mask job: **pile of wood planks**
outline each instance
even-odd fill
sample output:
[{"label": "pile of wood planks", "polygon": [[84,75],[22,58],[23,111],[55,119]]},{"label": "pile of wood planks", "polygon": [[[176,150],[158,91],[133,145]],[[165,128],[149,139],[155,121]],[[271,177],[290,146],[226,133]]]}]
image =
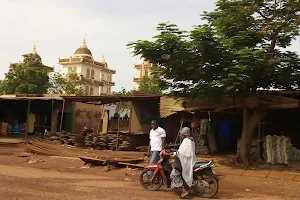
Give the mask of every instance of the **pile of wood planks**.
[{"label": "pile of wood planks", "polygon": [[30,153],[43,155],[50,156],[56,156],[79,157],[84,163],[88,164],[104,166],[124,167],[137,168],[143,168],[144,166],[142,163],[144,162],[144,158],[140,154],[131,152],[122,152],[108,151],[86,150],[78,148],[62,145],[58,142],[41,140],[33,139],[28,142],[25,147],[25,151]]},{"label": "pile of wood planks", "polygon": [[57,140],[61,142],[62,144],[71,145],[77,147],[85,147],[92,148],[100,150],[116,150],[117,142],[118,140],[118,150],[123,151],[128,151],[135,150],[134,146],[132,146],[132,141],[130,137],[125,134],[120,134],[119,136],[116,134],[111,133],[109,134],[104,134],[88,133],[84,136],[79,134],[74,134],[63,131],[64,132],[49,133],[45,134],[45,137],[50,140]]},{"label": "pile of wood planks", "polygon": [[103,159],[87,157],[80,157],[82,156],[78,157],[85,163],[87,164],[91,164],[97,166],[105,166],[110,165],[122,167],[139,168],[144,168],[144,166],[143,164],[139,164],[141,163],[145,160],[143,159]]},{"label": "pile of wood planks", "polygon": [[100,134],[96,135],[92,133],[86,136],[86,138],[85,142],[86,146],[101,150],[116,150],[117,141],[118,139],[118,150],[123,151],[127,151],[134,150],[134,149],[131,145],[131,141],[130,137],[127,136],[122,134],[122,135],[117,136],[117,134]]},{"label": "pile of wood planks", "polygon": [[131,159],[129,160],[143,159],[143,154],[140,152],[118,151],[113,151],[107,150],[101,151],[93,149],[79,148],[73,147],[75,146],[66,145],[62,145],[60,141],[53,141],[37,139],[33,139],[26,143],[25,148],[26,152],[34,153],[44,155],[58,156],[71,157],[77,157],[81,156],[86,157],[90,157],[108,160],[117,159]]},{"label": "pile of wood planks", "polygon": [[46,138],[52,140],[59,140],[62,144],[71,145],[78,147],[84,147],[85,145],[85,137],[83,135],[70,133],[65,131],[62,132],[48,133],[45,134],[45,136]]}]

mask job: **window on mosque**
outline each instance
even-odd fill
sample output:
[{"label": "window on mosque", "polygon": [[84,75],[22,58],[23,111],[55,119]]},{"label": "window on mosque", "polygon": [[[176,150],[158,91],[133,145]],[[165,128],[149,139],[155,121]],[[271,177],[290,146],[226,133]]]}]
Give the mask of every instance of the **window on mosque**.
[{"label": "window on mosque", "polygon": [[69,75],[72,71],[72,68],[70,67],[68,67],[68,73]]},{"label": "window on mosque", "polygon": [[95,73],[93,69],[91,71],[91,78],[94,79]]},{"label": "window on mosque", "polygon": [[104,74],[101,75],[101,80],[104,80]]},{"label": "window on mosque", "polygon": [[73,72],[77,73],[77,67],[73,67]]},{"label": "window on mosque", "polygon": [[94,94],[93,91],[93,87],[91,87],[90,90],[90,95],[92,96]]},{"label": "window on mosque", "polygon": [[85,95],[88,96],[89,94],[89,87],[87,85],[85,88]]},{"label": "window on mosque", "polygon": [[87,68],[86,73],[86,77],[89,78],[90,78],[90,70],[91,69]]},{"label": "window on mosque", "polygon": [[145,76],[148,76],[149,75],[149,71],[147,70],[145,70]]}]

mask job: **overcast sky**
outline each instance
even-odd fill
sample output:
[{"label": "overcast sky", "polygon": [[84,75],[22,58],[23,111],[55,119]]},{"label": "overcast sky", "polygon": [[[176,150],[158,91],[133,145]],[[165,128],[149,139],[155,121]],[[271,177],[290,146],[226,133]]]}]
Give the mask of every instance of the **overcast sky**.
[{"label": "overcast sky", "polygon": [[[132,56],[126,46],[128,42],[140,39],[150,39],[157,33],[155,28],[158,23],[170,21],[172,23],[178,24],[182,29],[189,30],[194,25],[202,23],[199,16],[205,10],[210,11],[214,9],[215,0],[153,0],[149,1],[141,0],[84,0],[0,0],[0,27],[1,25],[0,38],[1,49],[0,58],[0,78],[2,79],[7,71],[10,62],[17,62],[22,60],[22,55],[31,51],[34,43],[36,44],[38,52],[42,58],[44,64],[50,66],[54,66],[57,72],[62,67],[57,64],[59,58],[68,57],[72,56],[74,52],[80,45],[85,35],[88,46],[92,53],[95,60],[100,60],[102,53],[103,53],[110,68],[114,69],[118,72],[113,78],[116,84],[113,90],[117,91],[124,87],[127,89],[131,89],[135,86],[132,81],[137,72],[133,67],[134,63],[140,63],[140,58]],[[300,50],[299,42],[294,42],[293,50]]]}]

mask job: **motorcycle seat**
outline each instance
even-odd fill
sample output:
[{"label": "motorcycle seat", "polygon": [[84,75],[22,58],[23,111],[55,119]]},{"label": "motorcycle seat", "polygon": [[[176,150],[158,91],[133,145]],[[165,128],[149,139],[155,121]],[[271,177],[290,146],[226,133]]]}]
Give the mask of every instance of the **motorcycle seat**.
[{"label": "motorcycle seat", "polygon": [[205,168],[211,165],[212,163],[212,161],[203,161],[201,162],[196,162],[193,168],[194,170],[200,168]]}]

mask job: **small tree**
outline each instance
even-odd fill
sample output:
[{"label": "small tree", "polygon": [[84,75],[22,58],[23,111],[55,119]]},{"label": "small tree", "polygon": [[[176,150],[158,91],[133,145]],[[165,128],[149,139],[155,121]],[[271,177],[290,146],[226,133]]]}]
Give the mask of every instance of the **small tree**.
[{"label": "small tree", "polygon": [[61,73],[55,72],[52,75],[51,73],[50,82],[51,86],[49,89],[49,93],[56,94],[72,94],[83,95],[84,92],[82,87],[81,84],[80,76],[75,72],[71,71],[73,72],[68,73],[65,78]]},{"label": "small tree", "polygon": [[46,93],[49,86],[49,82],[48,71],[47,67],[41,63],[41,60],[37,59],[34,55],[30,54],[24,56],[24,61],[11,68],[9,72],[5,74],[5,79],[1,81],[0,89],[2,94],[42,94]]},{"label": "small tree", "polygon": [[[212,12],[203,14],[203,19],[208,22],[206,24],[197,26],[189,33],[181,30],[174,24],[160,24],[157,28],[160,33],[154,37],[154,41],[137,41],[129,44],[134,50],[134,54],[142,57],[159,67],[163,73],[162,81],[167,85],[170,94],[192,98],[204,96],[211,97],[233,97],[237,96],[243,98],[258,94],[257,90],[274,88],[283,89],[298,89],[300,78],[300,62],[299,55],[295,52],[285,50],[296,37],[300,35],[300,3],[296,0],[219,0],[216,4],[216,9]],[[240,148],[235,159],[242,164],[249,165],[253,129],[257,127],[258,122],[266,116],[266,110],[262,107],[250,108],[245,104],[243,113],[243,129]]]},{"label": "small tree", "polygon": [[[130,103],[128,102],[120,102],[122,103],[118,103],[114,104],[118,106],[117,107],[116,112],[121,113],[119,112],[123,112],[130,109]],[[117,92],[112,92],[112,95],[117,96],[131,96],[131,92],[130,91],[126,91],[126,89],[122,87],[121,91]]]},{"label": "small tree", "polygon": [[158,78],[157,74],[153,74],[149,75],[143,76],[139,84],[138,91],[144,94],[162,94],[162,91],[159,78]]}]

